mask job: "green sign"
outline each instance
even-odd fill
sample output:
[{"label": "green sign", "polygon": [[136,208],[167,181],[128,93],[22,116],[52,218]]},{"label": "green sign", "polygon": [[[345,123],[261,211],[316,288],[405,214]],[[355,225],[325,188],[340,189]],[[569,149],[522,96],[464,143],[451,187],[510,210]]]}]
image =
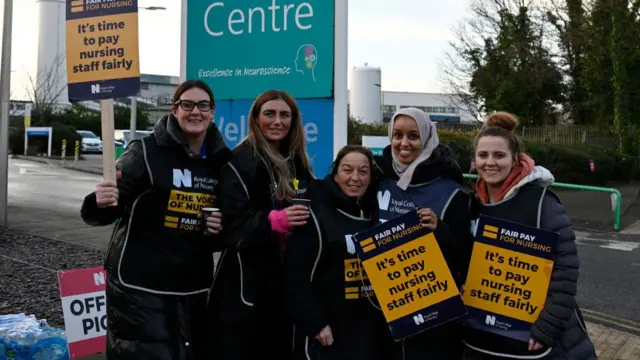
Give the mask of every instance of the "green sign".
[{"label": "green sign", "polygon": [[187,4],[186,65],[186,79],[201,79],[211,86],[217,100],[253,99],[266,90],[273,89],[285,90],[297,98],[331,98],[333,94],[334,44],[334,22],[335,0],[230,0],[213,2],[209,0],[189,0]]}]

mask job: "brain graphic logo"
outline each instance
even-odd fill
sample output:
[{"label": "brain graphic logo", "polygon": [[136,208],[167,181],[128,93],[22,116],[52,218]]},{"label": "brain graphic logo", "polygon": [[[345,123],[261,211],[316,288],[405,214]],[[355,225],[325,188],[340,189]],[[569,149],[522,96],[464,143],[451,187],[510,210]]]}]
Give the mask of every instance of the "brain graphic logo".
[{"label": "brain graphic logo", "polygon": [[295,61],[296,67],[296,71],[301,73],[305,75],[310,74],[314,82],[315,80],[315,70],[317,63],[318,58],[317,54],[317,50],[314,45],[309,44],[305,44],[300,47],[297,52]]}]

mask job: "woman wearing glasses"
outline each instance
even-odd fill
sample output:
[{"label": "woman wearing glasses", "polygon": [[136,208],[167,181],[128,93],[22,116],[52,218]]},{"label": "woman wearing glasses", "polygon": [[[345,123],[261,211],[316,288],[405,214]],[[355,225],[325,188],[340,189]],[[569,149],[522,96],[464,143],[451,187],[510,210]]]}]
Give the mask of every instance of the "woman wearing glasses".
[{"label": "woman wearing glasses", "polygon": [[220,208],[224,215],[224,230],[221,237],[227,248],[222,254],[211,292],[210,309],[212,313],[214,360],[250,360],[264,358],[287,359],[291,351],[293,336],[293,328],[286,319],[283,303],[281,277],[282,258],[287,239],[287,233],[294,227],[306,224],[309,214],[305,206],[291,204],[295,198],[304,196],[305,186],[313,178],[305,147],[303,127],[300,112],[294,99],[286,93],[278,90],[270,90],[260,95],[255,101],[249,113],[247,138],[233,150],[235,155],[232,161],[223,169],[220,182]]},{"label": "woman wearing glasses", "polygon": [[205,219],[200,218],[200,209],[214,204],[220,170],[230,159],[232,154],[212,120],[215,105],[212,90],[202,81],[186,81],[176,89],[171,113],[157,121],[152,134],[142,139],[132,140],[117,164],[117,182],[103,181],[97,184],[96,191],[85,197],[80,214],[86,223],[96,226],[110,225],[117,221],[105,264],[107,275],[107,358],[112,359],[202,359],[206,357],[206,324],[203,314],[206,310],[207,294],[212,281],[214,245],[218,242],[216,236],[221,228],[221,213],[215,213]]}]

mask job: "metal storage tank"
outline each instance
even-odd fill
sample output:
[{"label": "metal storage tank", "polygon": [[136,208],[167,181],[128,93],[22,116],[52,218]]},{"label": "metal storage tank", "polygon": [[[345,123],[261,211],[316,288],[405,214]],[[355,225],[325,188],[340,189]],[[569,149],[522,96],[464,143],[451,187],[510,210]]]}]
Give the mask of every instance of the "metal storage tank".
[{"label": "metal storage tank", "polygon": [[58,95],[55,101],[58,104],[68,104],[66,54],[66,5],[65,1],[57,0],[37,0],[39,20],[38,54],[37,63],[36,88],[41,89],[50,89],[48,94],[41,94],[49,101],[53,96]]},{"label": "metal storage tank", "polygon": [[382,121],[382,106],[381,69],[378,67],[371,67],[366,63],[361,67],[353,67],[351,74],[351,84],[349,104],[350,104],[350,114],[357,120],[367,123],[374,123]]}]

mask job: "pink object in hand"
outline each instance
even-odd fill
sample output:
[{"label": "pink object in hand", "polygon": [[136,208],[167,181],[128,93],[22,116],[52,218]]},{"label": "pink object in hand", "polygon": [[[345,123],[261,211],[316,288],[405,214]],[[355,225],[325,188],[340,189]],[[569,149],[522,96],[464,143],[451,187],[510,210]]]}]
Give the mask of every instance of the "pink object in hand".
[{"label": "pink object in hand", "polygon": [[271,224],[272,230],[281,234],[285,234],[289,232],[292,227],[288,220],[285,209],[281,210],[272,210],[269,215],[268,218]]}]

